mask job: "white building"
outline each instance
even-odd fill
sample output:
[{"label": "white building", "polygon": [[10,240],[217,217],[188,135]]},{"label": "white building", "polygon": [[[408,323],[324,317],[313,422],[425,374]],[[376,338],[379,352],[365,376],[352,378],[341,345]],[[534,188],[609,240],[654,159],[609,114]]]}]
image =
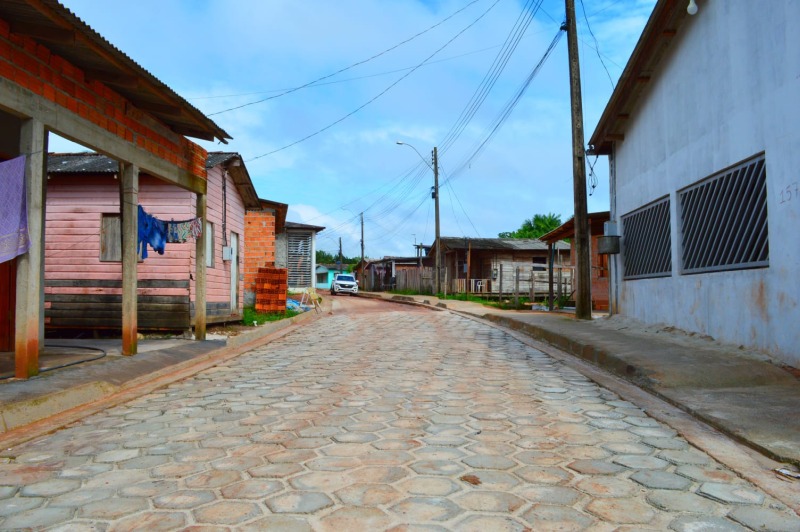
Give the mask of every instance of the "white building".
[{"label": "white building", "polygon": [[651,323],[663,323],[711,336],[715,339],[769,352],[776,359],[800,367],[800,30],[800,2],[788,0],[757,2],[746,0],[697,0],[698,13],[687,15],[688,0],[659,0],[590,141],[590,152],[610,157],[611,216],[621,237],[621,253],[612,259],[611,311]]}]

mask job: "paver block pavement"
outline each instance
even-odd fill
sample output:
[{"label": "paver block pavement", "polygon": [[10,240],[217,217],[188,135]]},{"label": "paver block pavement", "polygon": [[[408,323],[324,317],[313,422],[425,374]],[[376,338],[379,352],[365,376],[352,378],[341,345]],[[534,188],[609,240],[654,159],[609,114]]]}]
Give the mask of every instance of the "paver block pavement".
[{"label": "paver block pavement", "polygon": [[794,524],[788,510],[692,446],[674,431],[562,363],[492,327],[446,313],[380,309],[350,316],[330,316],[275,342],[128,403],[90,417],[66,429],[7,451],[0,463],[0,529],[26,516],[65,530],[101,521],[110,531],[166,522],[174,528],[318,530],[367,527],[388,530],[492,530],[619,529],[687,527],[694,523],[740,527],[740,523]]}]

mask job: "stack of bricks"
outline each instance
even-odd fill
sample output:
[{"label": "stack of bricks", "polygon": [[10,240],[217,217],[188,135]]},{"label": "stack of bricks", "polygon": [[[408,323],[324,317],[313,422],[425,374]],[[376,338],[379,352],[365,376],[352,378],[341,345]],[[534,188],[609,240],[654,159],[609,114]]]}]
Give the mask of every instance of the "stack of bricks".
[{"label": "stack of bricks", "polygon": [[286,309],[286,305],[288,282],[288,273],[287,269],[279,268],[259,268],[256,280],[256,294],[255,311],[261,313],[273,313],[277,312],[284,313]]},{"label": "stack of bricks", "polygon": [[[242,271],[245,294],[251,294],[254,302],[256,291],[256,279],[258,275],[258,270],[263,267],[275,267],[275,249],[276,245],[275,228],[276,215],[273,209],[257,210],[248,209],[245,214],[245,241],[247,245],[243,247],[244,259],[242,263]],[[251,296],[246,295],[246,301]]]}]

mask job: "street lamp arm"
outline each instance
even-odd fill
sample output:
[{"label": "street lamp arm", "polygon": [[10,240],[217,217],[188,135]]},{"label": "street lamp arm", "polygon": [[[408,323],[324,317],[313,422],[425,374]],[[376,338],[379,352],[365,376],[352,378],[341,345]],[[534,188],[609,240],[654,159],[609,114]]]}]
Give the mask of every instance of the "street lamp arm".
[{"label": "street lamp arm", "polygon": [[413,145],[400,141],[396,141],[397,146],[398,145],[405,146],[409,147],[415,151],[420,158],[427,166],[433,170],[433,168],[431,165],[420,153]]}]

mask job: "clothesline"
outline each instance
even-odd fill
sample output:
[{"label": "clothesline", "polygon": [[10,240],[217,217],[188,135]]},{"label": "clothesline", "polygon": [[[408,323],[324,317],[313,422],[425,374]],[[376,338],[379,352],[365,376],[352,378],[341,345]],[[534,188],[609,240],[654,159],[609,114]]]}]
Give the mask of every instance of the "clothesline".
[{"label": "clothesline", "polygon": [[196,239],[202,235],[202,222],[200,218],[194,218],[182,221],[164,221],[146,213],[142,206],[138,204],[138,231],[137,240],[142,259],[147,259],[147,245],[159,254],[164,255],[166,243],[182,243],[187,241],[190,236]]}]

